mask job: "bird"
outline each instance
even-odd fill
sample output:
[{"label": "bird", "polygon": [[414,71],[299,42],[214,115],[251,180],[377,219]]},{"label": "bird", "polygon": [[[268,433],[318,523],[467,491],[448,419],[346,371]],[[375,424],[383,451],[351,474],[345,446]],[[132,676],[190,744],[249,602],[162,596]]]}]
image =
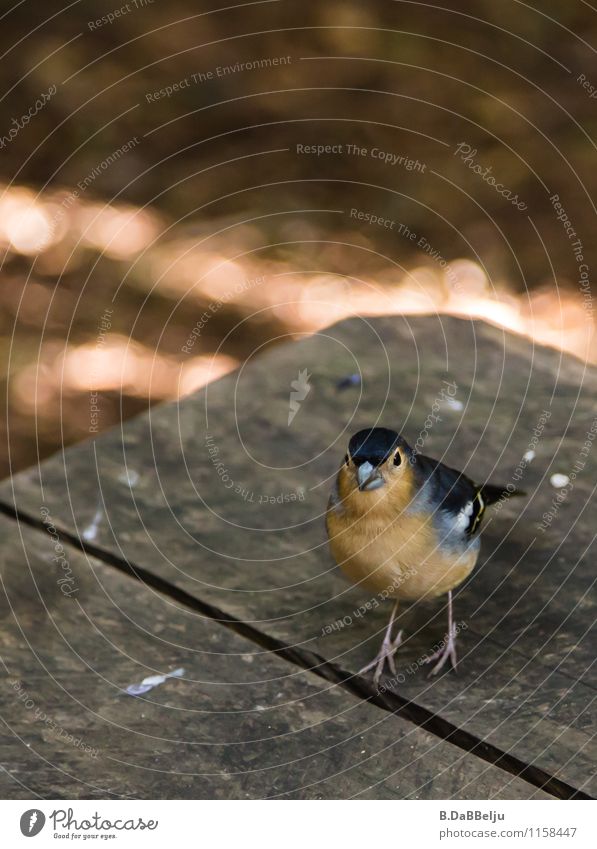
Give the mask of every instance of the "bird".
[{"label": "bird", "polygon": [[386,666],[396,675],[394,655],[402,642],[402,629],[393,638],[392,633],[400,602],[414,602],[436,598],[448,594],[448,632],[438,650],[424,659],[434,665],[429,675],[437,675],[447,663],[456,671],[458,661],[456,647],[457,630],[453,614],[453,592],[470,574],[476,565],[480,549],[479,529],[487,506],[504,498],[525,494],[509,485],[476,484],[464,474],[411,448],[404,437],[393,429],[369,426],[350,437],[347,451],[330,495],[326,515],[326,525],[332,556],[349,579],[393,600],[393,607],[380,649],[374,660],[358,672],[362,675],[374,668],[374,683],[378,684]]}]

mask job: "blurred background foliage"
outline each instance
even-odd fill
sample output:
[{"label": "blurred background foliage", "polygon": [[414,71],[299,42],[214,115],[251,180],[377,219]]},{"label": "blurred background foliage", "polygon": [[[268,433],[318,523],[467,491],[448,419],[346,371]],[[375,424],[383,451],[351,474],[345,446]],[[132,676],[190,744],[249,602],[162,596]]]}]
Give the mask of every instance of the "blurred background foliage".
[{"label": "blurred background foliage", "polygon": [[[37,4],[26,0],[2,5],[0,152],[1,337],[6,405],[1,472],[16,471],[59,447],[116,423],[158,401],[180,397],[236,366],[257,348],[315,330],[352,313],[442,311],[478,315],[595,361],[592,316],[579,285],[579,264],[549,196],[558,194],[591,271],[595,266],[595,158],[596,102],[588,86],[597,83],[597,15],[587,3],[458,2],[327,2],[275,0],[222,7],[179,0],[142,0]],[[527,207],[520,211],[455,154],[457,144],[468,144],[474,158]],[[413,170],[370,155],[373,149],[422,163]],[[342,153],[297,153],[297,145],[342,145]],[[350,217],[353,208],[395,222],[391,228]],[[194,339],[191,332],[207,309],[209,318]],[[55,86],[55,93],[38,109],[35,101]],[[368,150],[363,156],[348,152],[348,144]],[[90,392],[99,412],[93,419]]]}]

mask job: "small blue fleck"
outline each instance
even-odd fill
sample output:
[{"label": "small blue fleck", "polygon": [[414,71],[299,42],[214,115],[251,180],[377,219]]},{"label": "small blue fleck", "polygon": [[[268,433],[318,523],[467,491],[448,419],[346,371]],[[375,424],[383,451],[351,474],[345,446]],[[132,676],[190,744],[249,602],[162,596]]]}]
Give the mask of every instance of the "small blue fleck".
[{"label": "small blue fleck", "polygon": [[336,388],[339,390],[344,390],[354,386],[361,386],[361,378],[360,374],[352,374],[342,379],[337,383]]}]

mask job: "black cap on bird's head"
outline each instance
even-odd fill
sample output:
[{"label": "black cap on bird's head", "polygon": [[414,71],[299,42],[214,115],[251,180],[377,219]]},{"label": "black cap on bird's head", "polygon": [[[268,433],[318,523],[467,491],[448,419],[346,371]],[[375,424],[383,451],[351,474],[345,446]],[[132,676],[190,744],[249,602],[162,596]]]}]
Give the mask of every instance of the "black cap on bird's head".
[{"label": "black cap on bird's head", "polygon": [[359,489],[368,491],[383,485],[384,481],[379,468],[393,456],[395,465],[400,465],[402,460],[398,447],[408,453],[410,449],[405,441],[396,431],[381,427],[374,427],[361,430],[350,438],[348,449],[348,456],[357,468],[357,476]]},{"label": "black cap on bird's head", "polygon": [[365,428],[351,437],[348,448],[350,457],[357,466],[364,462],[369,462],[376,467],[386,461],[390,455],[402,440],[397,432],[383,427]]}]

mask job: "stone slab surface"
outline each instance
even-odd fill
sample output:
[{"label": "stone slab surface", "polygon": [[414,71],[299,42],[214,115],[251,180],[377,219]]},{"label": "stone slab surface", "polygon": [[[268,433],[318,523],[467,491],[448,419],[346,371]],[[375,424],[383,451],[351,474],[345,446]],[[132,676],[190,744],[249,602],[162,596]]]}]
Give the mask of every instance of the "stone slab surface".
[{"label": "stone slab surface", "polygon": [[[444,603],[409,608],[402,617],[408,640],[401,650],[398,679],[385,685],[470,733],[586,792],[597,793],[594,701],[597,687],[594,660],[596,598],[594,590],[595,479],[597,451],[584,447],[596,417],[597,375],[578,361],[486,324],[445,317],[353,318],[305,340],[275,348],[248,362],[242,369],[177,404],[163,406],[89,442],[73,447],[0,487],[0,499],[38,520],[44,506],[57,524],[118,557],[140,565],[174,585],[300,651],[318,654],[350,677],[377,649],[389,610],[362,588],[349,586],[334,566],[326,545],[323,516],[331,483],[351,433],[375,422],[400,429],[413,445],[420,438],[424,451],[466,471],[472,478],[522,486],[528,496],[493,510],[485,529],[480,564],[456,597],[456,618],[462,622],[460,671],[430,682],[420,660],[444,635]],[[288,425],[291,385],[306,368],[311,388]],[[566,498],[554,508],[551,474],[570,474],[577,472]],[[337,382],[353,372],[362,374],[361,385],[339,392]],[[448,406],[441,390],[456,385],[454,400]],[[531,449],[536,455],[520,472],[521,457]],[[440,402],[439,421],[425,422]]]},{"label": "stone slab surface", "polygon": [[[421,729],[272,654],[221,625],[175,602],[116,570],[65,545],[57,556],[56,541],[45,531],[21,527],[5,517],[0,518],[1,537],[0,650],[2,665],[0,698],[2,760],[1,798],[92,798],[115,797],[156,798],[422,798],[453,797],[545,798],[544,793]],[[172,678],[139,697],[127,695],[124,689],[150,675],[166,673],[183,667],[183,678]]]}]

